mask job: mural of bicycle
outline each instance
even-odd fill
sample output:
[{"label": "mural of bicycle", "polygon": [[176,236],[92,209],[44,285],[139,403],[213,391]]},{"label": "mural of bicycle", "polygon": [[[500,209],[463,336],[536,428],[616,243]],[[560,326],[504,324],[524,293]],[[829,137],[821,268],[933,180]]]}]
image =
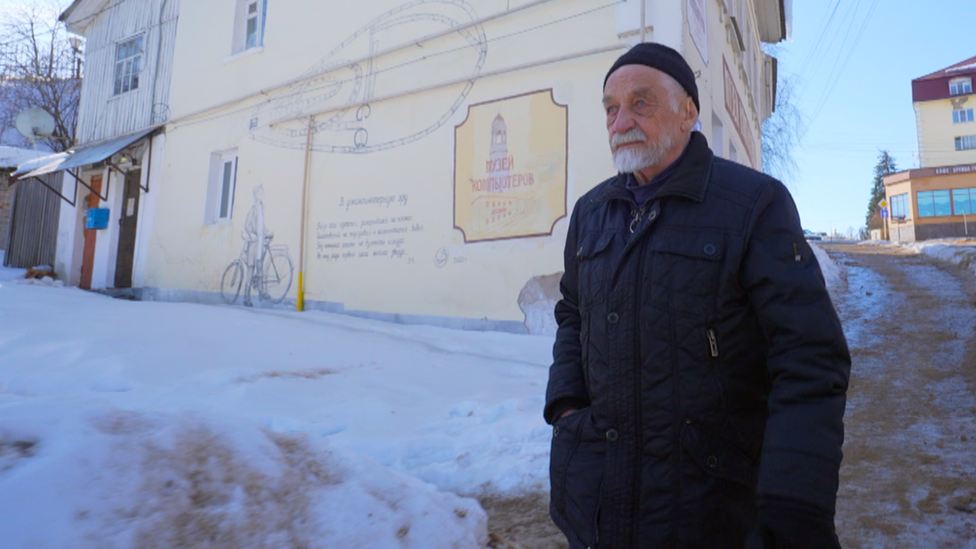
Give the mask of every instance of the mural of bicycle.
[{"label": "mural of bicycle", "polygon": [[251,306],[250,293],[252,288],[256,291],[260,298],[273,304],[277,304],[283,301],[289,290],[293,281],[293,265],[289,255],[287,245],[272,245],[273,233],[269,233],[264,235],[263,254],[255,254],[250,258],[249,247],[254,244],[244,233],[244,238],[248,241],[242,249],[240,257],[234,261],[225,269],[221,282],[221,296],[227,304],[235,304],[243,287],[245,292],[244,304]]}]

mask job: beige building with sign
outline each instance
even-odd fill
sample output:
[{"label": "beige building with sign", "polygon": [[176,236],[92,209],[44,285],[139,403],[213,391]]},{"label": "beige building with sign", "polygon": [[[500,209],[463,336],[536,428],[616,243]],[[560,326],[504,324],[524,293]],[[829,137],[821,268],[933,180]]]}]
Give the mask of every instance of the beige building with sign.
[{"label": "beige building with sign", "polygon": [[139,293],[142,298],[263,305],[280,304],[394,320],[476,329],[537,332],[539,323],[526,318],[532,300],[544,299],[560,269],[569,214],[577,198],[613,173],[601,104],[603,75],[618,55],[642,39],[666,43],[684,53],[699,79],[702,130],[718,154],[761,168],[760,124],[772,111],[775,95],[775,61],[763,53],[759,43],[784,39],[791,9],[785,0],[667,0],[663,1],[521,0],[405,1],[225,0],[181,3],[165,132],[166,152],[152,206],[152,228],[144,244],[145,272]]},{"label": "beige building with sign", "polygon": [[889,239],[895,241],[912,241],[946,237],[970,237],[976,235],[973,214],[976,209],[976,124],[974,120],[973,81],[976,76],[976,56],[912,81],[913,99],[916,115],[921,168],[885,176],[886,197],[890,207]]},{"label": "beige building with sign", "polygon": [[945,68],[912,81],[913,102],[916,118],[921,167],[947,166],[976,163],[976,119],[973,114],[976,103],[973,88],[973,81],[976,76],[976,55]]}]

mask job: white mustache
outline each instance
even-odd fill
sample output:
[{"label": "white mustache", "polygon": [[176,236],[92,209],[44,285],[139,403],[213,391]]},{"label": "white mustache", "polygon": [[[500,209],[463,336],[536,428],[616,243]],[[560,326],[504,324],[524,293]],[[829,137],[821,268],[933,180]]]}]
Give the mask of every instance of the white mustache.
[{"label": "white mustache", "polygon": [[648,139],[645,133],[639,128],[636,127],[631,130],[622,134],[615,134],[611,139],[611,146],[614,150],[621,145],[637,142],[644,142]]}]

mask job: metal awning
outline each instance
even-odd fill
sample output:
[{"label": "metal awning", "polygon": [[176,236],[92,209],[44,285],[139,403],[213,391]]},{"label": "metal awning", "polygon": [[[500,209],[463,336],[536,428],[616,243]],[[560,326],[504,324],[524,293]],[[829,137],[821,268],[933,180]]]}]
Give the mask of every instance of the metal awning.
[{"label": "metal awning", "polygon": [[26,175],[29,172],[41,169],[51,165],[58,165],[63,162],[70,155],[63,152],[61,153],[55,153],[20,163],[15,171],[10,175],[14,178],[19,178]]},{"label": "metal awning", "polygon": [[68,152],[67,155],[47,163],[18,177],[24,179],[84,166],[102,161],[155,131],[157,127],[148,129],[123,136],[92,144],[83,146]]},{"label": "metal awning", "polygon": [[[70,170],[106,160],[119,151],[125,148],[156,131],[162,125],[158,125],[150,128],[122,136],[80,147],[65,153],[60,153],[37,159],[21,165],[13,175],[19,180],[35,179],[48,188],[71,206],[76,206],[76,203],[44,181],[40,176],[62,171],[73,177],[77,183],[87,188],[102,200],[107,200],[108,194],[108,184],[103,195],[96,191]],[[108,165],[128,180],[129,174],[123,171],[117,166],[109,161]],[[149,193],[148,182],[146,188],[139,184],[142,190]],[[151,164],[152,151],[150,147],[149,152],[149,163]]]}]

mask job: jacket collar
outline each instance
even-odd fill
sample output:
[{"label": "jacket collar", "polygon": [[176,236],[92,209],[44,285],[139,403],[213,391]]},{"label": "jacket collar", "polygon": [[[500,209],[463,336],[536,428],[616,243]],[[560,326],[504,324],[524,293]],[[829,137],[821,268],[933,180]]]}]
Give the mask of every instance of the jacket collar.
[{"label": "jacket collar", "polygon": [[[667,196],[681,197],[700,202],[704,200],[712,164],[713,154],[708,146],[706,138],[699,132],[695,131],[691,133],[691,138],[684,156],[656,194],[654,198],[661,198]],[[633,194],[626,187],[627,175],[620,173],[605,188],[597,200],[621,199],[633,202]]]}]

